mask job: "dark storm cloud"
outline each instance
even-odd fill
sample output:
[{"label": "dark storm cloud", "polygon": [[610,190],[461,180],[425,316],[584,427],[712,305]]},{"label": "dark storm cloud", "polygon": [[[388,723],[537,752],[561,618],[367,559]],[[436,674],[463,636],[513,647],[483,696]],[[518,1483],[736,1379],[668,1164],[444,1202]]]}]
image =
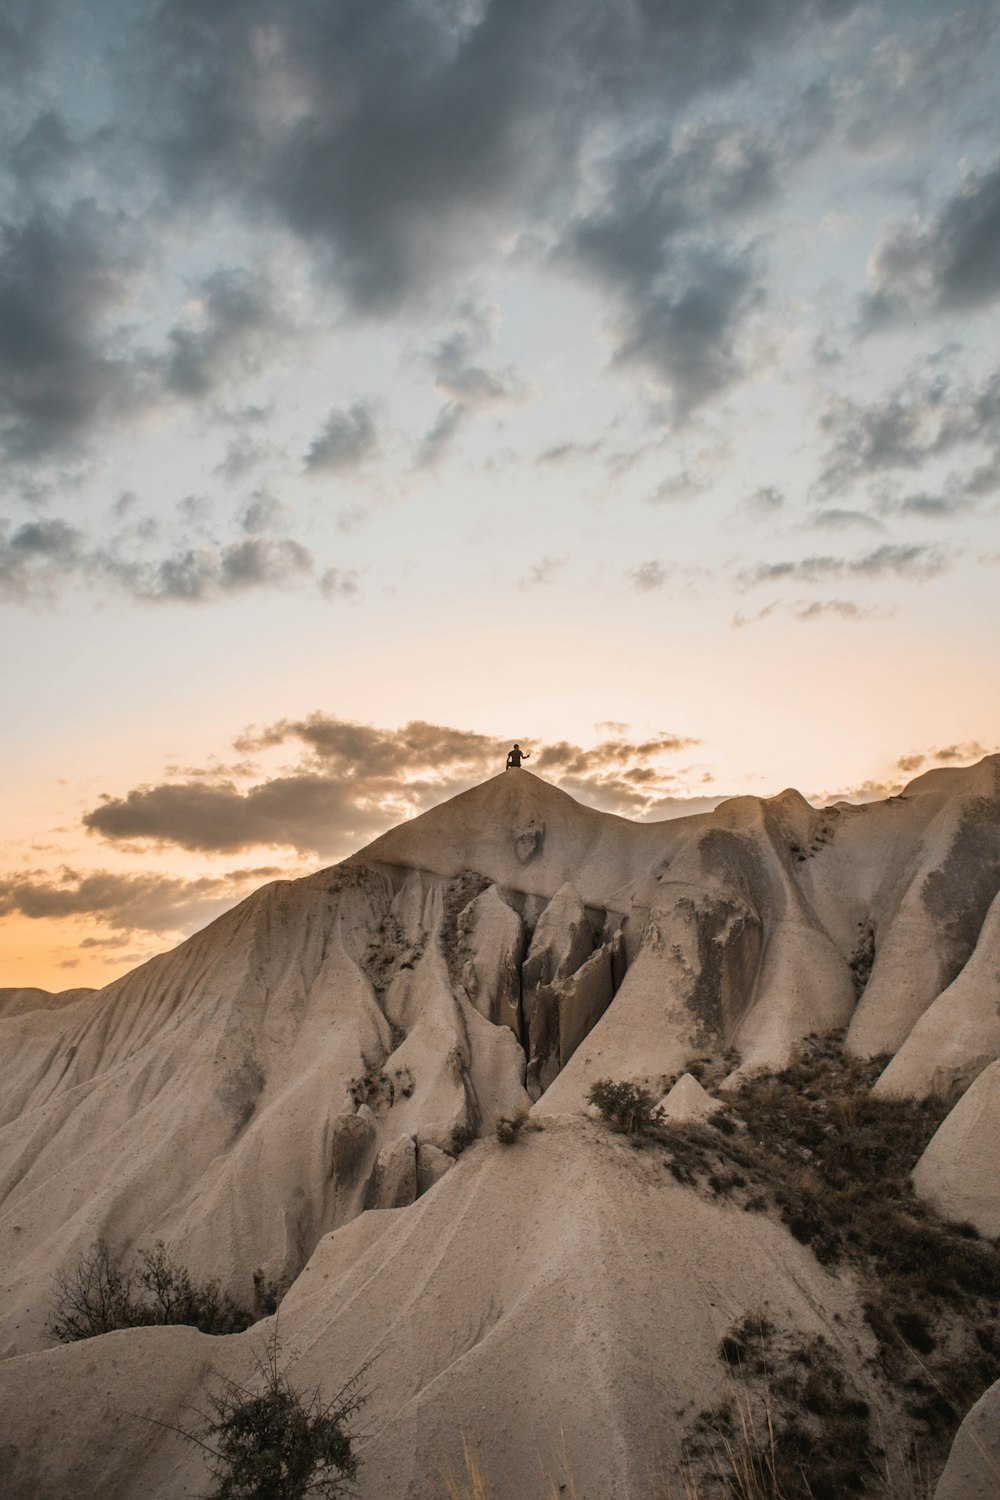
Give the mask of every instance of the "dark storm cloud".
[{"label": "dark storm cloud", "polygon": [[[802,131],[788,118],[768,127],[725,120],[675,128],[672,122],[691,100],[750,77],[761,57],[837,26],[847,6],[767,0],[699,6],[649,5],[643,0],[559,0],[543,5],[497,0],[474,4],[381,0],[322,6],[303,0],[197,5],[191,0],[165,0],[153,7],[127,7],[104,31],[114,41],[95,62],[116,109],[114,166],[99,131],[76,137],[58,110],[44,109],[16,125],[8,160],[34,187],[66,166],[114,188],[132,205],[160,189],[141,226],[90,203],[44,204],[5,226],[0,308],[0,442],[24,463],[83,443],[105,418],[122,427],[138,412],[170,400],[205,404],[273,358],[274,345],[294,333],[276,289],[257,271],[222,265],[191,290],[195,313],[177,320],[160,348],[139,346],[139,330],[114,325],[140,302],[141,276],[172,235],[205,221],[290,230],[315,251],[317,264],[354,313],[382,312],[454,291],[456,273],[512,255],[516,246],[563,244],[563,254],[596,279],[616,312],[618,362],[668,387],[683,415],[742,374],[739,330],[759,296],[756,267],[746,246],[727,242],[728,227],[767,204]],[[436,378],[445,402],[419,460],[432,464],[473,410],[522,392],[518,372],[473,359],[458,339],[441,343]],[[43,55],[46,5],[7,2],[0,14],[0,44],[16,72]],[[351,463],[367,437],[363,430],[321,432],[306,458],[311,470]],[[582,205],[582,162],[613,137],[645,141],[628,148]],[[79,45],[66,24],[59,46]],[[647,140],[655,118],[664,143]]]},{"label": "dark storm cloud", "polygon": [[8,159],[11,170],[24,192],[35,192],[42,183],[65,172],[81,155],[81,146],[73,139],[63,117],[56,110],[48,109],[37,115],[31,124],[9,148]]},{"label": "dark storm cloud", "polygon": [[615,363],[640,366],[672,392],[678,414],[682,417],[739,377],[743,367],[735,345],[740,326],[760,297],[754,257],[748,249],[722,249],[717,240],[719,220],[741,216],[764,204],[774,192],[775,153],[758,132],[717,124],[681,132],[678,140],[627,148],[611,165],[605,197],[594,210],[570,224],[560,247],[559,256],[599,283],[617,304]]},{"label": "dark storm cloud", "polygon": [[[262,0],[208,7],[168,0],[136,36],[136,54],[154,59],[142,90],[142,131],[179,199],[189,203],[194,193],[228,197],[252,212],[279,213],[288,225],[327,253],[330,273],[357,309],[385,309],[440,283],[472,259],[491,252],[502,230],[547,218],[568,202],[584,141],[608,119],[642,118],[667,98],[676,110],[697,94],[746,77],[765,47],[795,39],[811,26],[834,24],[845,8],[758,0],[742,5],[667,7],[628,1],[610,8],[601,0],[557,0],[542,6],[498,0],[468,7],[378,1],[321,7],[294,0],[279,8]],[[743,157],[706,139],[690,146],[689,177],[712,163],[721,171],[719,205],[745,203],[761,192],[768,166],[750,139]]]},{"label": "dark storm cloud", "polygon": [[0,444],[12,458],[28,460],[75,446],[100,415],[112,406],[123,414],[135,407],[144,373],[105,345],[101,320],[119,308],[145,253],[134,225],[123,215],[109,214],[91,202],[81,201],[62,211],[38,208],[26,221],[0,225]]},{"label": "dark storm cloud", "polygon": [[883,233],[872,256],[872,289],[864,307],[864,322],[871,329],[917,310],[951,313],[976,310],[1000,298],[1000,159],[985,173],[969,172],[961,189],[928,224],[891,224]]},{"label": "dark storm cloud", "polygon": [[189,314],[169,330],[161,347],[143,345],[125,322],[153,256],[148,230],[123,213],[110,213],[89,200],[78,200],[66,209],[38,204],[26,218],[0,223],[0,448],[16,463],[34,463],[83,449],[102,423],[122,427],[153,408],[180,401],[201,405],[238,381],[256,373],[295,332],[277,291],[263,275],[236,267],[221,267],[190,287]]},{"label": "dark storm cloud", "polygon": [[163,363],[162,381],[166,392],[186,400],[201,401],[235,373],[254,374],[273,353],[276,343],[289,329],[278,309],[276,292],[264,275],[238,268],[221,268],[207,276],[193,291],[199,318],[195,324],[181,324],[169,331]]},{"label": "dark storm cloud", "polygon": [[336,407],[331,410],[320,432],[314,440],[305,458],[305,469],[312,473],[345,472],[355,470],[377,451],[379,442],[372,408],[366,401],[357,401],[348,409]]},{"label": "dark storm cloud", "polygon": [[[318,713],[301,720],[285,720],[245,733],[234,745],[240,753],[253,754],[297,743],[305,754],[295,771],[245,787],[215,772],[133,789],[124,796],[105,796],[83,819],[86,828],[116,844],[169,844],[200,852],[228,852],[260,846],[289,847],[327,857],[343,857],[393,824],[501,771],[511,740],[419,721],[388,731]],[[682,800],[683,788],[676,775],[659,767],[658,760],[699,743],[690,737],[661,733],[637,741],[617,737],[587,748],[565,742],[550,746],[534,746],[521,734],[520,744],[534,751],[533,767],[595,805],[641,817],[650,815],[665,794]]]},{"label": "dark storm cloud", "polygon": [[[217,916],[262,883],[283,873],[277,868],[266,867],[189,880],[153,873],[78,872],[65,867],[55,879],[47,871],[0,875],[0,919],[15,913],[37,921],[88,916],[115,932],[173,933],[199,926]],[[91,940],[85,946],[102,945],[110,940]]]},{"label": "dark storm cloud", "polygon": [[923,581],[939,574],[949,566],[948,557],[938,548],[918,544],[900,545],[886,543],[868,554],[852,558],[845,558],[828,555],[811,556],[799,560],[760,564],[737,573],[737,585],[744,589],[785,580],[813,583],[833,578],[850,577],[872,580],[894,577]]},{"label": "dark storm cloud", "polygon": [[31,75],[43,60],[43,44],[47,27],[55,7],[54,0],[3,0],[0,4],[0,78],[6,86],[25,85],[31,81]]}]

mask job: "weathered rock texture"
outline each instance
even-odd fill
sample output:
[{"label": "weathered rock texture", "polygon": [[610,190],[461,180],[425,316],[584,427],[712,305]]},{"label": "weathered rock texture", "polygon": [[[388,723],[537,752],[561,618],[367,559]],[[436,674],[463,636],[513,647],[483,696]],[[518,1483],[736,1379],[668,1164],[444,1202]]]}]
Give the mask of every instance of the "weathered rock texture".
[{"label": "weathered rock texture", "polygon": [[[634,1153],[590,1125],[581,1113],[596,1078],[633,1079],[656,1092],[701,1052],[735,1051],[735,1073],[783,1064],[803,1036],[843,1026],[855,1054],[891,1056],[879,1089],[919,1096],[941,1088],[968,1088],[919,1163],[916,1185],[944,1213],[998,1234],[1000,756],[969,769],[932,771],[883,804],[813,809],[793,790],[770,799],[734,798],[709,814],[642,826],[591,810],[524,770],[507,772],[387,834],[337,868],[267,886],[197,936],[98,992],[0,991],[0,1359],[1,1450],[14,1454],[15,1495],[171,1500],[198,1488],[198,1456],[145,1427],[111,1429],[123,1409],[169,1416],[177,1403],[203,1399],[211,1368],[242,1377],[252,1368],[253,1334],[218,1342],[181,1330],[131,1331],[80,1347],[44,1351],[54,1278],[100,1236],[121,1251],[162,1241],[197,1278],[214,1277],[247,1302],[262,1283],[291,1287],[280,1316],[293,1374],[331,1391],[364,1360],[381,1351],[363,1493],[384,1500],[438,1495],[441,1462],[458,1463],[463,1432],[508,1455],[503,1492],[532,1494],[539,1452],[562,1426],[589,1493],[631,1493],[667,1414],[718,1395],[717,1341],[728,1324],[763,1301],[791,1325],[853,1342],[860,1381],[868,1337],[854,1301],[780,1226],[704,1203],[677,1185],[650,1196]],[[463,1150],[530,1106],[543,1134]],[[692,1079],[670,1097],[680,1118],[705,1108]]]}]

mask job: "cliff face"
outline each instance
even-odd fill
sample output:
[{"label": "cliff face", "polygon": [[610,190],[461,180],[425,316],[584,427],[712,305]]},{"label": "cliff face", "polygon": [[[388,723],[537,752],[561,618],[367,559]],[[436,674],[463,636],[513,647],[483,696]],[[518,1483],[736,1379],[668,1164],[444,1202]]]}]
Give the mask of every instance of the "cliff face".
[{"label": "cliff face", "polygon": [[[997,893],[1000,888],[1000,756],[972,768],[931,772],[884,804],[815,810],[792,790],[770,799],[737,798],[702,816],[642,826],[586,808],[525,770],[507,772],[382,837],[343,864],[299,881],[271,884],[187,942],[100,991],[47,998],[37,991],[0,994],[0,1354],[41,1349],[54,1276],[99,1237],[121,1250],[162,1240],[197,1277],[216,1277],[247,1302],[261,1285],[294,1286],[281,1319],[318,1283],[316,1256],[376,1210],[386,1235],[361,1258],[418,1284],[425,1274],[401,1225],[431,1224],[440,1202],[464,1224],[485,1214],[528,1243],[534,1216],[557,1218],[614,1281],[610,1222],[590,1244],[579,1154],[594,1149],[581,1115],[591,1083],[604,1076],[659,1084],[699,1053],[731,1051],[734,1082],[753,1070],[781,1065],[807,1034],[847,1027],[847,1048],[859,1057],[888,1055],[878,1091],[919,1096],[951,1086],[966,1089],[1000,1057]],[[533,1140],[533,1174],[515,1208],[490,1205],[495,1173],[510,1173],[493,1146],[461,1154],[497,1120],[525,1108],[570,1136],[547,1157]],[[981,1178],[984,1132],[961,1102],[915,1179],[947,1214],[947,1183]],[[529,1290],[580,1280],[561,1254],[531,1282],[497,1257],[496,1322],[527,1316]],[[431,1383],[453,1390],[465,1335],[453,1327],[435,1360],[411,1368],[414,1409],[430,1426]],[[472,1239],[449,1251],[457,1277],[487,1248]],[[425,1336],[399,1312],[392,1325],[411,1353]],[[38,1358],[70,1371],[81,1354],[63,1349]],[[734,1224],[698,1221],[693,1234],[733,1236]],[[756,1228],[740,1253],[771,1256]],[[977,1221],[977,1203],[963,1190],[961,1218]],[[390,1494],[425,1494],[413,1475]],[[484,1316],[479,1290],[465,1313],[475,1324]],[[120,1475],[105,1493],[140,1494]],[[322,1339],[305,1362],[309,1371],[323,1367]],[[466,1351],[497,1337],[488,1321]],[[568,1307],[555,1343],[574,1338]],[[983,1202],[983,1231],[993,1233],[994,1204]],[[181,1494],[162,1480],[142,1494]],[[624,1285],[622,1306],[648,1293]],[[356,1292],[373,1317],[372,1289]],[[434,1315],[450,1327],[447,1297]]]}]

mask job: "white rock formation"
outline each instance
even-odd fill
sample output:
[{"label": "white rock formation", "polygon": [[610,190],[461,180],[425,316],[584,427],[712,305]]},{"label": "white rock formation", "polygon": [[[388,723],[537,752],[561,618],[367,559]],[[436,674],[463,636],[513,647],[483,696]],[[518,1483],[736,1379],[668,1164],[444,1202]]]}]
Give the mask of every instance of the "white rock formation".
[{"label": "white rock formation", "polygon": [[944,1470],[934,1491],[933,1500],[996,1500],[1000,1492],[1000,1381],[984,1393],[965,1417],[960,1427]]},{"label": "white rock formation", "polygon": [[[0,1443],[15,1498],[97,1494],[109,1500],[177,1500],[203,1483],[198,1455],[122,1411],[168,1419],[181,1403],[203,1402],[215,1373],[247,1378],[260,1335],[211,1341],[184,1329],[132,1330],[84,1345],[45,1350],[53,1280],[100,1236],[121,1249],[163,1241],[196,1278],[214,1277],[247,1302],[258,1280],[289,1286],[279,1322],[292,1377],[330,1393],[369,1356],[379,1355],[378,1392],[366,1414],[365,1500],[424,1500],[440,1493],[440,1464],[460,1468],[463,1431],[500,1460],[499,1492],[530,1495],[560,1426],[587,1492],[631,1494],[695,1410],[721,1397],[718,1339],[743,1312],[757,1310],[803,1336],[825,1332],[864,1387],[872,1342],[854,1295],[774,1222],[706,1201],[675,1183],[662,1163],[593,1125],[581,1112],[597,1078],[654,1081],[683,1071],[694,1056],[735,1047],[743,1073],[784,1064],[806,1034],[849,1025],[849,1045],[858,1055],[894,1054],[879,1090],[915,1094],[975,1079],[917,1165],[916,1186],[942,1213],[1000,1234],[1000,1050],[997,984],[1000,870],[1000,756],[969,769],[931,772],[885,803],[814,810],[796,793],[726,801],[713,813],[642,826],[586,808],[524,769],[504,773],[387,834],[337,868],[268,886],[193,938],[98,992],[0,991]],[[480,1139],[531,1103],[538,1125],[509,1148]],[[675,1118],[704,1111],[703,1090],[683,1077],[667,1099]]]},{"label": "white rock formation", "polygon": [[978,1078],[950,1112],[929,1143],[914,1170],[913,1180],[916,1191],[950,1221],[972,1223],[979,1232],[993,1238],[1000,1236],[1000,1061],[992,1063]]},{"label": "white rock formation", "polygon": [[697,1079],[689,1073],[684,1073],[658,1103],[657,1108],[665,1120],[677,1123],[702,1123],[722,1108],[720,1101],[710,1096]]}]

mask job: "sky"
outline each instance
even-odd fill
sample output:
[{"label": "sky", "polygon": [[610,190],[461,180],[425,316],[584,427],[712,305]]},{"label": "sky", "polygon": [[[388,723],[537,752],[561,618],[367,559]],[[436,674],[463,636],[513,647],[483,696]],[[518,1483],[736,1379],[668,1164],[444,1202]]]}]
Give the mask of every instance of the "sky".
[{"label": "sky", "polygon": [[500,771],[514,739],[533,754],[528,767],[591,805],[644,821],[705,811],[727,796],[798,789],[813,801],[881,797],[932,766],[968,763],[1000,747],[1000,111],[1000,5],[810,0],[0,0],[0,986],[99,986],[198,928],[266,881],[332,864],[396,823]]}]

